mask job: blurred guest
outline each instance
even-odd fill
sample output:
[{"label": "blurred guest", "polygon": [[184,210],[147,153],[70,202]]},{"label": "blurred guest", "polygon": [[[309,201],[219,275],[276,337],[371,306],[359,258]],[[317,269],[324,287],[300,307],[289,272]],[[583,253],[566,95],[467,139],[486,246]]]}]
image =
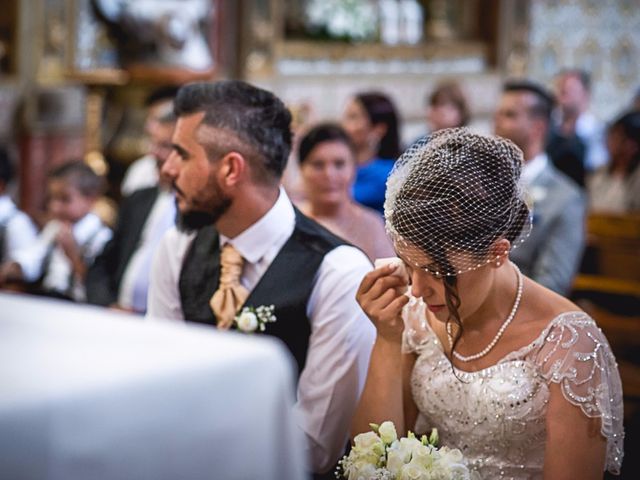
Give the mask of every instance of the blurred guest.
[{"label": "blurred guest", "polygon": [[386,179],[400,153],[399,128],[398,116],[394,105],[389,97],[382,93],[376,92],[366,92],[355,95],[348,104],[344,113],[342,126],[350,137],[355,147],[358,168],[354,188],[354,197],[356,201],[382,213],[385,195]]},{"label": "blurred guest", "polygon": [[37,236],[37,231],[31,219],[24,213],[18,209],[7,192],[8,186],[13,178],[14,170],[8,152],[4,147],[0,147],[0,262],[7,260],[17,249],[33,242]]},{"label": "blurred guest", "polygon": [[588,180],[588,191],[591,211],[613,213],[640,212],[640,111],[625,113],[615,120],[608,129],[607,144],[611,162],[594,173]]},{"label": "blurred guest", "polygon": [[427,99],[426,105],[427,109],[426,115],[426,119],[429,132],[434,132],[446,128],[451,128],[462,127],[468,125],[470,118],[470,114],[467,100],[461,87],[455,80],[447,80],[438,84],[430,94]]},{"label": "blurred guest", "polygon": [[[163,122],[160,119],[172,114],[173,102],[177,92],[178,87],[172,86],[165,86],[152,91],[145,101],[145,105],[148,111],[145,126],[145,132],[148,136],[152,148],[162,142],[163,138],[155,138],[163,128],[158,128],[158,124]],[[120,189],[123,196],[129,195],[138,189],[157,186],[158,180],[157,158],[151,152],[134,161],[128,168],[122,181]]]},{"label": "blurred guest", "polygon": [[356,171],[355,151],[349,137],[340,126],[332,124],[320,124],[311,129],[300,141],[298,155],[306,200],[299,205],[302,212],[344,239],[363,250],[371,260],[395,255],[385,231],[383,218],[372,209],[360,205],[353,200],[351,191]]},{"label": "blurred guest", "polygon": [[112,238],[90,268],[87,275],[87,298],[90,303],[112,307],[138,313],[146,313],[147,295],[150,281],[149,277],[153,256],[164,233],[175,224],[176,209],[174,196],[171,190],[171,180],[161,172],[162,166],[172,151],[172,139],[176,118],[172,110],[158,118],[149,125],[150,145],[150,155],[155,161],[155,167],[159,173],[159,185],[138,189],[124,199],[120,207],[118,221]]},{"label": "blurred guest", "polygon": [[495,117],[495,133],[512,141],[523,151],[524,165],[521,178],[533,205],[533,228],[529,237],[517,248],[512,251],[511,258],[519,266],[523,273],[550,289],[562,294],[568,292],[578,267],[585,241],[584,227],[585,201],[579,189],[572,181],[553,166],[544,151],[544,147],[553,103],[551,95],[541,86],[532,82],[523,81],[506,83]]},{"label": "blurred guest", "polygon": [[85,301],[85,277],[87,269],[111,237],[111,232],[92,211],[93,205],[103,190],[103,179],[94,173],[88,165],[78,161],[66,163],[56,168],[49,173],[47,185],[48,195],[48,212],[51,217],[34,243],[18,250],[0,268],[0,285],[6,281],[21,281],[31,284],[34,293],[80,301]]},{"label": "blurred guest", "polygon": [[591,97],[591,78],[587,72],[576,69],[568,69],[561,71],[556,80],[556,94],[558,107],[554,125],[554,130],[564,137],[571,138],[574,134],[581,140],[585,147],[584,168],[587,173],[593,171],[607,163],[608,159],[604,139],[605,125],[589,110]]}]

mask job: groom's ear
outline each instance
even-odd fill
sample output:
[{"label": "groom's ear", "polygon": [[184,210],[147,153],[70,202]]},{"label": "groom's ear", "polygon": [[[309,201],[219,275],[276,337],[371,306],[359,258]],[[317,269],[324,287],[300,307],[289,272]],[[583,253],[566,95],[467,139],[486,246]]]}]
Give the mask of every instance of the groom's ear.
[{"label": "groom's ear", "polygon": [[509,241],[504,238],[495,241],[492,245],[489,252],[489,257],[491,260],[490,265],[497,266],[498,267],[508,260],[508,257],[511,245]]},{"label": "groom's ear", "polygon": [[248,166],[246,160],[242,154],[232,151],[223,156],[219,161],[220,162],[218,171],[220,184],[225,187],[233,187],[240,183],[246,174]]}]

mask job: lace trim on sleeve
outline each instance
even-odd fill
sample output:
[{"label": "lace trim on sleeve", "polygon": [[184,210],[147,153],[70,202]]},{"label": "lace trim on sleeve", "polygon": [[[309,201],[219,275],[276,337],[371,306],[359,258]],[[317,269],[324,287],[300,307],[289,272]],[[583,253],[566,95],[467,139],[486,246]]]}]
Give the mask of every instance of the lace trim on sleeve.
[{"label": "lace trim on sleeve", "polygon": [[621,382],[615,358],[603,333],[589,316],[582,312],[573,312],[557,318],[549,330],[539,351],[539,363],[544,377],[547,381],[559,384],[566,400],[579,407],[586,416],[601,419],[601,433],[607,440],[607,447],[605,468],[612,473],[619,473],[623,455],[623,403]]},{"label": "lace trim on sleeve", "polygon": [[426,319],[424,302],[420,299],[414,297],[410,297],[410,301],[404,308],[402,313],[404,324],[404,328],[402,342],[402,353],[419,353],[429,337],[430,328],[427,323]]}]

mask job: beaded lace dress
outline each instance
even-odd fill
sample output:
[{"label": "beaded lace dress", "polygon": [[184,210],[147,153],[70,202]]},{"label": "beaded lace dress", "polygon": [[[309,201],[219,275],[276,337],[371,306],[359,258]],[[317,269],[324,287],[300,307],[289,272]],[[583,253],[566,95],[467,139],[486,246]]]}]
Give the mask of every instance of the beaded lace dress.
[{"label": "beaded lace dress", "polygon": [[579,408],[588,417],[601,419],[601,433],[607,442],[605,469],[613,473],[619,472],[623,457],[622,390],[616,363],[608,342],[593,320],[583,312],[568,312],[555,317],[532,343],[507,355],[494,365],[476,372],[456,371],[460,379],[454,375],[441,343],[426,321],[424,302],[413,297],[405,310],[405,328],[403,346],[404,352],[414,352],[418,355],[412,375],[411,386],[414,400],[420,412],[415,427],[415,432],[425,432],[434,427],[438,429],[441,444],[461,449],[476,477],[484,479],[542,479],[545,441],[545,423],[550,383],[559,383],[565,399]]}]

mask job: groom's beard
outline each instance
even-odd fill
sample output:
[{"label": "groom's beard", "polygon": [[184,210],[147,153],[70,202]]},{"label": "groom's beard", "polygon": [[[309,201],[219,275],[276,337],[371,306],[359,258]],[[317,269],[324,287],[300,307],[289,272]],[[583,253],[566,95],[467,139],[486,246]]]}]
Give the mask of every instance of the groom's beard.
[{"label": "groom's beard", "polygon": [[[231,199],[223,195],[217,187],[213,186],[211,195],[206,199],[199,202],[195,208],[181,212],[176,198],[176,225],[179,230],[186,233],[190,233],[216,223],[223,214],[228,210],[232,203]],[[181,193],[175,184],[174,188]]]}]

